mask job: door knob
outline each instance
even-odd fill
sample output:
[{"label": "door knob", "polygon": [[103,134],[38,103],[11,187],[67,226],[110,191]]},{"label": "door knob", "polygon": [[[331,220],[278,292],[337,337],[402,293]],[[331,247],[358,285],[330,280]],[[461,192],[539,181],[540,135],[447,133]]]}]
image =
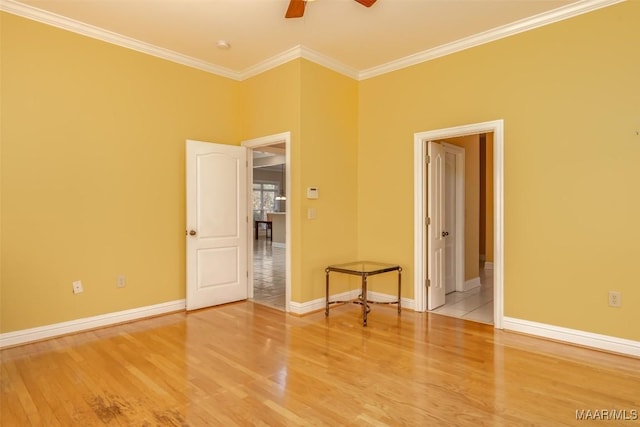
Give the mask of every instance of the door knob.
[{"label": "door knob", "polygon": [[194,230],[190,230],[189,233],[189,235],[194,236],[196,235],[196,231]]}]

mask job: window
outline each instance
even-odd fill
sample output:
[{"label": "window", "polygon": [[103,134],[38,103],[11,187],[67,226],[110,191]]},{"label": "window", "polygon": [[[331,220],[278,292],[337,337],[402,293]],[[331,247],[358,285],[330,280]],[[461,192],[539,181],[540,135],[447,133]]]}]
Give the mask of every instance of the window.
[{"label": "window", "polygon": [[275,198],[278,193],[278,184],[274,183],[258,182],[253,182],[253,220],[266,220],[266,213],[275,211]]}]

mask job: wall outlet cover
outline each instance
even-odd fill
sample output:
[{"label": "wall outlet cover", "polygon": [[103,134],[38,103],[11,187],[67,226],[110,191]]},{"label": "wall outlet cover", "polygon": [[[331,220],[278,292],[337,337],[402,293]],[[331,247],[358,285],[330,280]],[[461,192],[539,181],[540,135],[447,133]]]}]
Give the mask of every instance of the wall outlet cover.
[{"label": "wall outlet cover", "polygon": [[76,294],[83,292],[83,286],[81,281],[79,279],[78,281],[74,281],[72,284],[73,293]]}]

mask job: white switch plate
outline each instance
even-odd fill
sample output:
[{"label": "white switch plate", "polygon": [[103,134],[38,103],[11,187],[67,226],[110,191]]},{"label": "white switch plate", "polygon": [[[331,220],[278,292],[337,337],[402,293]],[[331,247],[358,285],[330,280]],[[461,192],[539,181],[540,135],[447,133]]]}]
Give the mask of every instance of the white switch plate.
[{"label": "white switch plate", "polygon": [[308,208],[308,219],[316,219],[317,214],[316,213],[316,209],[314,208]]},{"label": "white switch plate", "polygon": [[122,288],[126,287],[126,277],[123,275],[119,275],[117,278],[117,286],[118,288]]}]

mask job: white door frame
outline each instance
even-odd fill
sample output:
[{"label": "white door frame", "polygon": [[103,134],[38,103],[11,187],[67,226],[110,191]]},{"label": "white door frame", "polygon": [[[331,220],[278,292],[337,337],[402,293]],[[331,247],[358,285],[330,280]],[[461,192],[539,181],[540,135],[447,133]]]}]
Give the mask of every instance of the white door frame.
[{"label": "white door frame", "polygon": [[494,138],[494,247],[494,328],[503,329],[504,307],[504,162],[504,120],[491,121],[421,132],[414,134],[414,286],[415,311],[426,312],[426,298],[427,294],[425,286],[427,276],[426,259],[426,214],[425,179],[427,171],[426,162],[426,143],[430,141],[462,136],[493,132]]},{"label": "white door frame", "polygon": [[[290,313],[291,287],[291,211],[291,175],[290,171],[291,157],[291,136],[290,132],[285,132],[243,141],[241,145],[252,151],[257,148],[276,144],[285,143],[285,176],[286,214],[285,259],[285,311]],[[253,298],[253,262],[248,262],[248,294],[249,298]],[[253,156],[248,154],[248,184],[252,190],[253,176]],[[253,248],[253,219],[248,224],[248,248]],[[248,191],[248,206],[252,206],[252,197],[253,191]]]},{"label": "white door frame", "polygon": [[455,236],[455,259],[456,281],[455,285],[456,291],[460,292],[465,290],[465,218],[465,148],[447,143],[442,143],[445,153],[450,153],[455,156],[456,168],[455,180],[456,196],[456,206],[455,219],[456,223]]}]

